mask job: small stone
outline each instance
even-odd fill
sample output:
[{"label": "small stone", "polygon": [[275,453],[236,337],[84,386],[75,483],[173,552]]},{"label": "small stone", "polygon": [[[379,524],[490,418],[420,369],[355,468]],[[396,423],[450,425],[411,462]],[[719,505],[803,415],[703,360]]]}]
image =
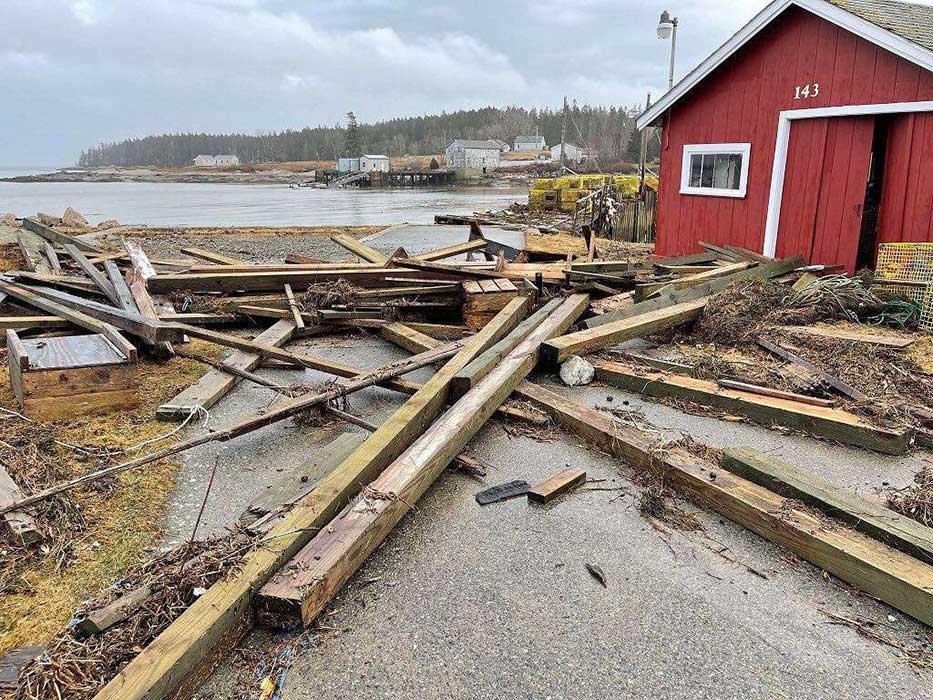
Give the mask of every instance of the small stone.
[{"label": "small stone", "polygon": [[84,217],[71,207],[67,207],[62,217],[62,222],[65,226],[73,228],[81,228],[90,226],[88,221]]},{"label": "small stone", "polygon": [[41,223],[47,226],[52,226],[56,225],[60,223],[60,219],[47,214],[42,212],[37,212],[36,219]]},{"label": "small stone", "polygon": [[595,370],[593,366],[580,356],[573,355],[564,362],[560,369],[560,378],[567,386],[581,386],[590,384],[593,380],[595,375]]},{"label": "small stone", "polygon": [[115,219],[110,219],[102,222],[97,225],[97,230],[107,230],[120,227],[121,226],[120,222]]}]

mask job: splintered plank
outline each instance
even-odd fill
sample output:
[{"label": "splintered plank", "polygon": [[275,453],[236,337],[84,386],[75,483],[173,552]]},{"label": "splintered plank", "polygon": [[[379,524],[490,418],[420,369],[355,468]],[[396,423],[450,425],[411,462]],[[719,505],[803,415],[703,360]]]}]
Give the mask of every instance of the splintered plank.
[{"label": "splintered plank", "polygon": [[153,590],[148,586],[143,586],[127,593],[104,607],[91,612],[77,623],[77,628],[86,635],[98,634],[123,621],[135,610],[145,603],[152,596]]},{"label": "splintered plank", "polygon": [[23,228],[33,232],[45,239],[54,244],[58,244],[63,246],[69,244],[76,246],[80,250],[99,255],[107,254],[106,251],[79,238],[63,233],[43,224],[34,218],[25,218],[23,221]]},{"label": "splintered plank", "polygon": [[43,240],[42,250],[48,260],[51,270],[53,274],[61,274],[62,270],[59,257],[55,249],[48,241]]},{"label": "splintered plank", "polygon": [[196,247],[181,248],[182,253],[194,258],[208,261],[220,265],[244,266],[248,264],[241,260],[212,251]]},{"label": "splintered plank", "polygon": [[710,297],[703,297],[696,300],[662,308],[629,318],[578,331],[546,342],[542,347],[542,359],[549,363],[562,363],[572,355],[586,354],[634,338],[640,337],[686,323],[698,318]]},{"label": "splintered plank", "polygon": [[104,264],[107,275],[119,301],[119,306],[125,311],[139,314],[139,310],[125,279],[116,264],[112,261],[106,261]]},{"label": "splintered plank", "polygon": [[289,309],[291,313],[293,321],[297,329],[304,330],[305,328],[305,322],[302,316],[301,310],[296,300],[293,290],[289,284],[284,284],[284,290]]},{"label": "splintered plank", "polygon": [[872,425],[858,416],[846,411],[723,387],[709,381],[657,371],[640,372],[618,363],[595,360],[596,375],[601,380],[628,390],[654,397],[672,397],[722,409],[768,424],[772,423],[815,434],[843,443],[888,454],[902,455],[909,446],[913,432],[905,429],[888,429]]},{"label": "splintered plank", "polygon": [[[2,519],[7,530],[18,540],[23,544],[28,546],[42,541],[43,535],[36,525],[34,518],[29,513],[22,511],[11,511],[3,514]],[[19,488],[2,465],[0,465],[0,507],[7,506],[23,498],[23,494]]]},{"label": "splintered plank", "polygon": [[541,503],[547,503],[584,482],[586,478],[586,471],[578,468],[567,468],[556,473],[530,488],[527,495],[529,500]]},{"label": "splintered plank", "polygon": [[861,532],[928,563],[933,563],[933,529],[886,507],[882,503],[862,497],[852,491],[834,485],[814,473],[796,467],[752,448],[730,448],[725,450],[721,466],[733,473],[788,498],[799,500],[845,522]]},{"label": "splintered plank", "polygon": [[365,261],[382,265],[388,262],[389,258],[377,250],[369,246],[355,238],[346,234],[339,234],[331,237],[332,241]]},{"label": "splintered plank", "polygon": [[799,507],[797,503],[693,455],[680,452],[657,452],[654,436],[616,422],[605,414],[567,399],[538,385],[525,383],[516,393],[548,414],[565,429],[639,470],[664,468],[666,482],[691,498],[875,597],[929,625],[933,623],[933,567],[872,538],[846,527],[827,527],[824,520]]},{"label": "splintered plank", "polygon": [[78,264],[81,268],[91,279],[95,284],[108,298],[113,303],[119,306],[120,300],[112,285],[108,280],[87,258],[82,251],[72,244],[68,244],[64,246],[65,250]]},{"label": "splintered plank", "polygon": [[[370,491],[349,506],[299,553],[286,568],[265,585],[259,595],[258,606],[275,613],[300,617],[307,626],[434,481],[535,366],[541,342],[576,319],[588,303],[588,295],[574,295],[566,300],[516,347],[475,387],[458,401],[417,439],[372,483]],[[393,494],[390,499],[380,494]]]},{"label": "splintered plank", "polygon": [[[185,418],[194,411],[208,409],[228,393],[241,379],[236,375],[213,368],[199,380],[184,390],[173,399],[157,408],[156,416],[161,419]],[[283,345],[291,339],[297,329],[293,322],[282,319],[256,337],[257,341],[278,347]],[[233,368],[252,373],[259,365],[262,358],[259,354],[237,350],[225,362]]]},{"label": "splintered plank", "polygon": [[434,261],[452,257],[485,248],[488,242],[485,239],[479,238],[477,239],[455,244],[438,249],[419,254],[411,257],[415,260],[424,261]]},{"label": "splintered plank", "polygon": [[24,260],[25,267],[28,271],[36,273],[46,273],[50,272],[50,268],[44,261],[30,246],[25,236],[20,233],[17,237],[17,241],[19,246],[20,252]]},{"label": "splintered plank", "polygon": [[700,285],[710,280],[728,276],[752,267],[754,263],[747,261],[734,263],[689,275],[667,282],[645,284],[636,287],[636,297],[638,301],[670,291],[685,289]]},{"label": "splintered plank", "polygon": [[323,479],[313,491],[295,505],[267,535],[263,546],[250,552],[237,571],[212,586],[97,694],[94,700],[155,700],[165,698],[175,691],[188,676],[202,666],[204,659],[222,643],[229,644],[247,631],[251,596],[309,541],[316,532],[332,519],[357,492],[403,452],[434,420],[446,405],[450,377],[488,347],[503,337],[523,319],[525,312],[524,301],[515,300],[460,349],[422,388],[380,426],[359,448]]}]

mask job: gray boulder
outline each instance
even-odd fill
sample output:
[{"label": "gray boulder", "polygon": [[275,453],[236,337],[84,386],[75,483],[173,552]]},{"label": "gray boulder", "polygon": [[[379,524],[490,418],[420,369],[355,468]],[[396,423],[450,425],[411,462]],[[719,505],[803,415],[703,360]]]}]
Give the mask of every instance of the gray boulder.
[{"label": "gray boulder", "polygon": [[560,369],[560,378],[567,386],[581,386],[590,384],[593,380],[595,376],[595,370],[593,366],[583,358],[574,354],[564,362]]}]

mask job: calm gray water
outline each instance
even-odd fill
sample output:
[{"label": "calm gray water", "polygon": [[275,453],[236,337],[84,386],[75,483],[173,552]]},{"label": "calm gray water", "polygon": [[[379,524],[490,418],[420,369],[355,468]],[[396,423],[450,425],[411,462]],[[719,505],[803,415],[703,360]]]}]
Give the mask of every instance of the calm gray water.
[{"label": "calm gray water", "polygon": [[[345,190],[292,189],[284,185],[145,183],[0,183],[0,213],[12,212],[19,216],[32,215],[39,211],[59,215],[70,205],[94,224],[112,217],[125,224],[213,226],[236,225],[364,225],[402,222],[431,223],[436,213],[470,214],[476,211],[502,209],[516,201],[527,202],[527,190],[523,188],[471,188],[436,190],[415,189]],[[0,177],[49,170],[0,168]]]}]

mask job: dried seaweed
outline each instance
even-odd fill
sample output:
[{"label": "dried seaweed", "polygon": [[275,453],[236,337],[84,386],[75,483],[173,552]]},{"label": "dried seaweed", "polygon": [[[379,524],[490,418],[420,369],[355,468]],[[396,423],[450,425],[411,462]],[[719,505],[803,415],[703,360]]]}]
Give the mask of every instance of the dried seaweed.
[{"label": "dried seaweed", "polygon": [[705,341],[729,345],[754,342],[762,325],[766,322],[769,315],[783,304],[786,296],[786,288],[767,280],[752,279],[733,284],[722,292],[712,297],[707,304],[700,319],[695,327],[695,336]]},{"label": "dried seaweed", "polygon": [[902,490],[892,491],[887,500],[888,506],[892,509],[927,526],[933,527],[933,467],[925,466],[914,476],[914,483]]}]

